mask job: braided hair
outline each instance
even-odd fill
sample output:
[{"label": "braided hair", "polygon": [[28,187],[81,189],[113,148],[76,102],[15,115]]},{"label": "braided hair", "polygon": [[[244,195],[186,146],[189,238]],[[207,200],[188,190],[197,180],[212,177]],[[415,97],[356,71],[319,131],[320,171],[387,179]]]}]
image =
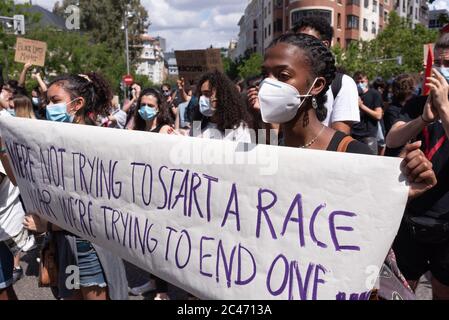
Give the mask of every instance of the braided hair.
[{"label": "braided hair", "polygon": [[49,86],[57,85],[67,91],[72,99],[80,97],[84,98],[85,102],[84,108],[79,110],[76,115],[84,118],[85,123],[88,125],[96,125],[96,119],[98,115],[106,116],[108,114],[113,95],[109,85],[103,77],[96,73],[88,73],[84,75],[64,75],[56,78]]},{"label": "braided hair", "polygon": [[149,88],[150,89],[144,89],[141,94],[137,102],[137,107],[134,112],[135,125],[134,130],[141,131],[145,131],[146,127],[146,121],[140,116],[139,111],[142,106],[142,101],[143,97],[148,96],[153,96],[157,101],[159,111],[157,117],[157,122],[158,126],[163,126],[167,125],[173,127],[174,123],[169,107],[165,100],[161,95],[158,90],[153,89]]},{"label": "braided hair", "polygon": [[[216,90],[217,106],[216,114],[217,116],[217,129],[223,132],[228,129],[236,129],[243,123],[251,128],[252,126],[252,122],[244,100],[238,91],[235,84],[225,75],[217,70],[203,75],[198,84],[198,95],[201,96],[201,88],[203,84],[209,81],[211,88]],[[196,106],[193,119],[195,121],[202,121],[204,117],[201,114],[199,110],[199,106]]]},{"label": "braided hair", "polygon": [[326,82],[324,89],[315,97],[317,101],[318,107],[316,111],[318,120],[323,121],[326,119],[328,111],[324,104],[327,102],[327,92],[336,76],[336,70],[335,59],[331,51],[319,40],[312,36],[305,34],[286,34],[279,37],[272,42],[269,47],[270,48],[282,43],[288,44],[297,47],[303,51],[305,55],[305,62],[310,68],[312,80],[319,77],[325,78]]}]

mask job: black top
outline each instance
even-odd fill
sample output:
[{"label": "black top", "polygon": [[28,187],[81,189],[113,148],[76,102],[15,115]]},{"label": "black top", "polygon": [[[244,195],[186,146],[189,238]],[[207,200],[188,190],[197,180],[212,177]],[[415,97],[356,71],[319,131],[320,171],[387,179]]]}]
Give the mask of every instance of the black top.
[{"label": "black top", "polygon": [[[379,121],[373,118],[366,113],[360,110],[361,121],[353,126],[352,131],[352,135],[356,138],[377,137],[378,129],[378,123]],[[366,93],[361,96],[364,105],[374,111],[377,108],[382,108],[383,104],[382,98],[379,92],[373,89],[369,89]]]},{"label": "black top", "polygon": [[159,133],[161,130],[165,125],[166,124],[159,124],[156,128],[150,131],[152,133]]},{"label": "black top", "polygon": [[[400,120],[400,115],[403,107],[398,101],[394,99],[385,112],[383,121],[384,119],[385,130],[386,132],[385,137],[388,137],[387,136],[396,122]],[[392,157],[398,157],[402,151],[403,147],[397,148],[392,149],[387,147],[386,149],[385,156]]]},{"label": "black top", "polygon": [[[424,151],[428,159],[432,161],[434,170],[438,180],[437,186],[427,192],[422,196],[410,202],[405,213],[414,216],[425,216],[449,221],[449,142],[443,126],[441,122],[437,121],[426,128],[416,139],[423,142],[422,150]],[[428,97],[418,97],[411,100],[404,108],[400,116],[400,121],[408,122],[421,116]]]},{"label": "black top", "polygon": [[399,120],[401,112],[403,107],[398,101],[394,100],[393,101],[389,106],[385,112],[384,117],[384,122],[385,126],[386,134],[388,134],[395,123]]},{"label": "black top", "polygon": [[[367,145],[356,140],[354,140],[349,144],[346,152],[349,153],[359,154],[372,155],[372,151],[371,150]],[[337,131],[331,141],[327,149],[327,151],[332,151],[336,152],[341,142],[346,136],[344,133]]]}]

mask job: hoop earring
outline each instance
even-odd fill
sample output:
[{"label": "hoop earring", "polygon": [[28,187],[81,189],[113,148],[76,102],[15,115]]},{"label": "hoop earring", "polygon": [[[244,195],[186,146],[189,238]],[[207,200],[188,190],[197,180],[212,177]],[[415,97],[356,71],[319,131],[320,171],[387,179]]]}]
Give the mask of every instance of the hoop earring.
[{"label": "hoop earring", "polygon": [[313,97],[312,100],[312,105],[313,109],[317,110],[318,109],[318,105],[317,101],[315,97]]}]

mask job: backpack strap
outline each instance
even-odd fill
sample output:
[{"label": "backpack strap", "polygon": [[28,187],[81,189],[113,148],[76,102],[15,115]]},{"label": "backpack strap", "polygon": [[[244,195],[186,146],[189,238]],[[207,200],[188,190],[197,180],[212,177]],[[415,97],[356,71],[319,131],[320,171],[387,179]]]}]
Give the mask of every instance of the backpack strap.
[{"label": "backpack strap", "polygon": [[355,140],[351,137],[349,136],[345,136],[339,144],[338,149],[337,147],[337,152],[341,152],[346,153],[348,148],[349,144]]},{"label": "backpack strap", "polygon": [[333,82],[332,83],[331,87],[334,99],[336,99],[341,90],[344,74],[338,72]]}]

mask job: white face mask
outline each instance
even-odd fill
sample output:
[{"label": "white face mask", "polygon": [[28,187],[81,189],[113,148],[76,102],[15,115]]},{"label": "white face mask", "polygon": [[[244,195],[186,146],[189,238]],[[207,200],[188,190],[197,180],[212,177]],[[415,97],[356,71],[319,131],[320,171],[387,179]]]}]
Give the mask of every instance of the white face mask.
[{"label": "white face mask", "polygon": [[312,96],[310,94],[317,80],[317,78],[306,95],[301,95],[296,88],[286,83],[275,80],[267,77],[262,83],[259,93],[259,98],[263,122],[267,123],[280,124],[286,123],[294,119],[302,105],[303,105],[306,99],[301,99]]}]

